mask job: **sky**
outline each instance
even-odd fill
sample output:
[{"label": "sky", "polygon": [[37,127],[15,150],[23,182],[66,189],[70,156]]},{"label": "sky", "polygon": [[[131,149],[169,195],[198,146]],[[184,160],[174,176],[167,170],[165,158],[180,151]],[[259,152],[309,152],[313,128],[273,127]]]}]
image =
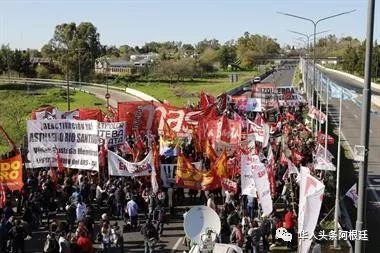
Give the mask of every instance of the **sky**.
[{"label": "sky", "polygon": [[[356,12],[318,23],[317,31],[327,30],[339,37],[344,36],[352,36],[363,40],[366,34],[367,0],[22,0],[0,0],[0,44],[9,44],[11,48],[17,48],[24,49],[28,48],[39,49],[51,39],[56,25],[71,22],[91,22],[97,27],[102,44],[119,46],[126,44],[134,46],[142,46],[145,42],[156,41],[180,41],[193,44],[201,40],[214,38],[222,42],[238,38],[246,32],[270,36],[277,39],[280,44],[299,45],[298,35],[290,33],[289,29],[308,34],[313,33],[313,25],[309,22],[278,14],[278,12],[286,12],[316,20],[330,15],[355,9]],[[380,41],[380,3],[375,9],[375,29],[374,38]]]}]

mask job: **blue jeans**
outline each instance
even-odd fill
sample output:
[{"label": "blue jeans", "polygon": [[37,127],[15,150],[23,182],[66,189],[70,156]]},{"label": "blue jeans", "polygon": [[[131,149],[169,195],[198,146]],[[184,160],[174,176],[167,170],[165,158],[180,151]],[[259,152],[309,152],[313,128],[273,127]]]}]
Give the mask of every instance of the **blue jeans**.
[{"label": "blue jeans", "polygon": [[249,216],[252,221],[254,217],[254,215],[255,211],[254,213],[254,207],[252,206],[247,206],[247,208],[248,216]]}]

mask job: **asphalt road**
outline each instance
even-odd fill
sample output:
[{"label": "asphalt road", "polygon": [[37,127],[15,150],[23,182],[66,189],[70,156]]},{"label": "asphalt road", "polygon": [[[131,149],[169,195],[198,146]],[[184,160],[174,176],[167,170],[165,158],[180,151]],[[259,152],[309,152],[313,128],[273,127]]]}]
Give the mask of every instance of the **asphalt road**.
[{"label": "asphalt road", "polygon": [[[118,102],[131,101],[135,101],[142,100],[134,96],[121,91],[113,90],[109,89],[109,91],[110,97],[109,102],[111,106],[116,107]],[[99,98],[105,100],[106,88],[99,87],[95,86],[82,86],[81,89],[89,92]]]},{"label": "asphalt road", "polygon": [[[380,246],[380,235],[379,231],[380,223],[380,118],[379,114],[371,114],[370,135],[368,174],[368,183],[367,187],[368,197],[367,222],[367,226],[369,238],[368,248],[367,252],[379,252]],[[347,100],[342,103],[342,140],[353,149],[354,145],[360,145],[361,120],[362,112],[360,107],[351,101]],[[321,70],[324,73],[337,84],[343,87],[351,89],[356,91],[360,94],[362,91],[363,84],[357,81],[335,73]],[[331,99],[330,104],[333,118],[338,122],[339,104],[339,99]],[[344,194],[347,189],[351,185],[342,185],[342,194]],[[344,177],[345,168],[341,168],[341,177]],[[352,182],[356,181],[353,177]],[[355,221],[353,221],[353,225],[355,226]]]},{"label": "asphalt road", "polygon": [[[274,72],[264,79],[260,81],[262,82],[260,83],[272,83],[276,85],[277,86],[292,86],[292,83],[295,70],[296,66],[295,64],[286,64],[282,66],[280,70]],[[238,95],[242,96],[246,96],[250,97],[251,95],[251,90],[250,90]]]}]

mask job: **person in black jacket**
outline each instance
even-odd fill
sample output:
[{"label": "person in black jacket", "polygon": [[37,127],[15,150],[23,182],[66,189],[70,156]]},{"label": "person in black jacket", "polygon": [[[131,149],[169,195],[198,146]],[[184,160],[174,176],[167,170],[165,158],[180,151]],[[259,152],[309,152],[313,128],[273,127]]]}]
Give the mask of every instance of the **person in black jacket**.
[{"label": "person in black jacket", "polygon": [[156,244],[159,239],[158,237],[158,233],[155,227],[153,226],[152,221],[151,219],[148,219],[146,225],[143,226],[141,230],[141,233],[144,237],[144,239],[145,253],[152,253],[154,252],[154,248]]}]

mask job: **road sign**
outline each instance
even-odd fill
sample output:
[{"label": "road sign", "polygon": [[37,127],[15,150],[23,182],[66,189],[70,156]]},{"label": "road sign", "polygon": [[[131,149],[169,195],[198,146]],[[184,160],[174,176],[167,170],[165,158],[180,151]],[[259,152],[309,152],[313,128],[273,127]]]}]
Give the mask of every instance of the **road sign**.
[{"label": "road sign", "polygon": [[109,93],[106,93],[105,96],[106,99],[109,99],[111,97]]},{"label": "road sign", "polygon": [[358,162],[364,162],[365,148],[364,146],[360,145],[355,145],[354,148],[354,160]]}]

